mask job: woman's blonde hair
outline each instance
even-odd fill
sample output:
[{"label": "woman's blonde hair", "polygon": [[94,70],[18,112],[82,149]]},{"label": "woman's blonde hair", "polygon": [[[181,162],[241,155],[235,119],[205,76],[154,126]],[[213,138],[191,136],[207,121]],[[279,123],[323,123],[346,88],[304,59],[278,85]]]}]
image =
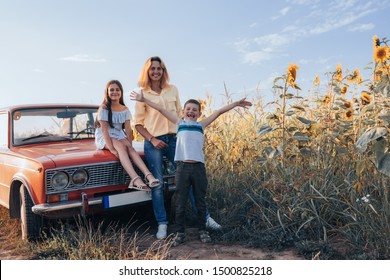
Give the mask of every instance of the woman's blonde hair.
[{"label": "woman's blonde hair", "polygon": [[150,90],[151,88],[151,81],[149,77],[149,70],[151,66],[153,61],[155,61],[159,62],[162,69],[163,69],[163,73],[160,82],[160,86],[162,89],[168,87],[169,85],[169,75],[167,70],[165,64],[160,57],[156,56],[154,56],[147,59],[141,71],[140,78],[139,76],[138,86],[141,87],[146,90]]}]

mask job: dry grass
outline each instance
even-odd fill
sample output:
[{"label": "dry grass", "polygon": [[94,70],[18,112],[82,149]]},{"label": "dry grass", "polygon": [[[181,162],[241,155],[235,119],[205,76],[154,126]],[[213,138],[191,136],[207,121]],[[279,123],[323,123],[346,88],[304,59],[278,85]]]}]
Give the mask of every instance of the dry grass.
[{"label": "dry grass", "polygon": [[20,225],[18,220],[10,220],[9,217],[8,209],[0,206],[0,245],[1,243],[0,258],[1,260],[12,259],[28,259],[31,255],[28,244],[23,243],[20,238],[21,234]]},{"label": "dry grass", "polygon": [[[378,46],[387,45],[387,41],[374,38],[374,48],[375,60],[371,67],[371,75],[364,80],[358,70],[343,70],[341,65],[337,65],[334,72],[328,73],[329,79],[321,88],[317,78],[312,93],[304,98],[300,95],[298,66],[291,64],[284,75],[275,79],[275,101],[270,104],[263,104],[261,99],[253,99],[254,107],[250,110],[238,110],[223,115],[206,130],[205,154],[210,186],[207,202],[213,216],[225,226],[222,234],[213,234],[216,242],[234,243],[238,242],[255,247],[268,247],[274,249],[294,247],[308,259],[390,259],[390,149],[390,82],[389,57],[382,57],[376,53]],[[39,243],[31,245],[32,258],[45,259],[165,259],[169,256],[170,242],[154,242],[130,225],[120,226],[113,224],[106,226],[79,221],[74,229],[65,225]],[[18,248],[26,253],[26,247],[17,241],[17,224],[3,219],[5,213],[2,209],[0,238],[8,241],[6,249]],[[213,106],[211,96],[203,101],[205,115],[210,114]],[[226,102],[230,102],[230,95],[226,89]]]},{"label": "dry grass", "polygon": [[[206,156],[211,185],[208,204],[223,218],[223,223],[230,225],[229,231],[222,237],[228,240],[241,240],[255,246],[270,246],[274,248],[289,246],[295,246],[309,258],[352,258],[375,259],[390,258],[390,206],[389,202],[390,172],[390,75],[388,61],[382,62],[375,61],[371,78],[364,80],[357,69],[343,73],[341,65],[337,65],[335,72],[329,73],[329,80],[324,88],[315,87],[315,97],[300,97],[296,67],[289,67],[286,74],[275,79],[275,101],[263,106],[260,100],[252,100],[256,105],[252,110],[230,113],[218,119],[207,132]],[[332,240],[343,240],[349,249],[342,256],[332,248]],[[206,113],[211,105],[205,102]],[[231,100],[226,90],[227,102]],[[388,44],[385,39],[379,44]]]}]

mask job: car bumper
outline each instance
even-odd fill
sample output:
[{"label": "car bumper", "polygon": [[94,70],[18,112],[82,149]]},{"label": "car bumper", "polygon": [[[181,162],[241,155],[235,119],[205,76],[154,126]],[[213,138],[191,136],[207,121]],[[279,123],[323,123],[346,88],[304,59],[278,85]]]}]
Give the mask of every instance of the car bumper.
[{"label": "car bumper", "polygon": [[65,211],[70,210],[79,209],[82,215],[88,214],[90,206],[99,206],[106,209],[122,206],[135,204],[145,202],[151,200],[151,193],[143,191],[133,191],[119,194],[111,195],[95,198],[90,198],[83,192],[81,200],[71,201],[65,201],[56,203],[46,204],[42,204],[34,205],[32,208],[33,213],[41,215],[49,214],[49,213],[57,211]]}]

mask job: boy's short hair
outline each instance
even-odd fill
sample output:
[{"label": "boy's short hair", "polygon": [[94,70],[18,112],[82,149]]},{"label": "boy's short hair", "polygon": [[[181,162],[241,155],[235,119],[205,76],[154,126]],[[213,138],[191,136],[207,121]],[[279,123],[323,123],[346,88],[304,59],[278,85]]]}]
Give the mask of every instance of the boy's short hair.
[{"label": "boy's short hair", "polygon": [[190,99],[186,101],[183,107],[183,109],[185,108],[187,104],[191,103],[197,105],[199,107],[199,111],[201,111],[201,105],[199,101],[194,99]]}]

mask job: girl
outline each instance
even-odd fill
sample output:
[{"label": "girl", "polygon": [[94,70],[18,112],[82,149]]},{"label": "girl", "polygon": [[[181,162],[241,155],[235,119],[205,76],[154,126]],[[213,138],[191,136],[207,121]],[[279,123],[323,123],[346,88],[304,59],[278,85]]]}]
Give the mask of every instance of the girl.
[{"label": "girl", "polygon": [[[148,169],[139,155],[132,146],[132,130],[130,125],[131,115],[130,111],[125,105],[123,99],[123,88],[120,82],[116,80],[111,80],[106,84],[105,95],[103,103],[99,108],[96,123],[95,142],[98,149],[107,149],[119,159],[123,167],[130,177],[131,181],[128,188],[145,191],[150,191],[151,189],[160,185],[160,181],[154,177],[152,173]],[[131,160],[134,162],[144,175],[148,185],[146,185],[134,169]]]}]

